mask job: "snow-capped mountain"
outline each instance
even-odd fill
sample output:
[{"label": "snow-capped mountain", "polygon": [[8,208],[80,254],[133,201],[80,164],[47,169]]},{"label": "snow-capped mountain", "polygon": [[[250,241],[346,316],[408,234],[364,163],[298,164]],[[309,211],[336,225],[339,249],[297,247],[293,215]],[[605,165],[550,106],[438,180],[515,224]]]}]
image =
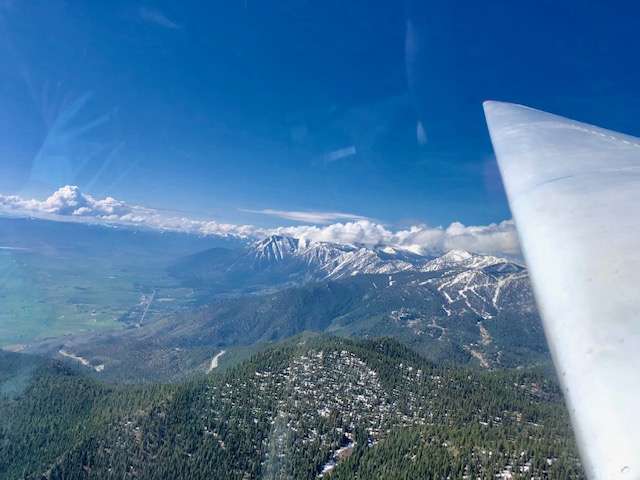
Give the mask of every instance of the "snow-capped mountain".
[{"label": "snow-capped mountain", "polygon": [[302,267],[314,277],[333,279],[351,275],[374,273],[390,273],[411,270],[416,266],[426,263],[430,258],[416,254],[408,250],[397,247],[384,247],[370,248],[362,244],[346,245],[335,244],[326,242],[312,242],[281,236],[272,236],[255,243],[247,248],[228,268],[232,270],[239,269],[265,270],[283,268]]},{"label": "snow-capped mountain", "polygon": [[500,272],[516,272],[524,270],[524,268],[510,260],[503,258],[487,255],[474,254],[463,250],[451,250],[443,255],[430,261],[420,268],[420,271],[427,272],[461,268],[465,269],[480,270],[479,269]]},{"label": "snow-capped mountain", "polygon": [[379,257],[385,260],[400,260],[415,264],[421,264],[430,259],[433,259],[438,257],[443,253],[438,251],[431,252],[430,254],[424,255],[419,254],[407,249],[395,246],[379,245],[373,248]]},{"label": "snow-capped mountain", "polygon": [[[436,286],[447,302],[441,306],[449,317],[456,308],[458,303],[484,319],[489,319],[497,315],[504,306],[509,307],[512,303],[534,305],[527,273],[524,267],[508,259],[485,255],[474,254],[463,250],[453,250],[435,259],[418,268],[422,272],[438,272],[439,274],[426,282]],[[516,300],[515,296],[521,297]]]},{"label": "snow-capped mountain", "polygon": [[231,270],[244,270],[259,271],[283,269],[304,269],[310,273],[319,271],[326,272],[328,269],[327,265],[335,264],[341,257],[351,254],[357,247],[315,242],[309,243],[294,238],[278,236],[271,236],[255,243],[246,248],[226,269]]},{"label": "snow-capped mountain", "polygon": [[[523,267],[505,258],[475,254],[460,250],[453,250],[437,257],[422,255],[400,247],[380,245],[370,247],[362,244],[342,245],[325,242],[308,241],[282,236],[271,236],[235,252],[222,252],[218,249],[203,252],[187,259],[174,268],[174,273],[183,278],[196,278],[203,284],[216,289],[223,286],[226,291],[240,292],[246,289],[253,291],[272,290],[323,280],[335,280],[365,274],[396,274],[402,272],[439,273],[433,278],[448,279],[442,285],[442,293],[453,302],[459,300],[466,302],[483,318],[491,315],[500,296],[499,292],[504,282],[512,282],[511,277],[507,278],[504,274],[525,275]],[[482,291],[482,298],[496,298],[495,302],[479,304],[474,298]]]},{"label": "snow-capped mountain", "polygon": [[[488,321],[504,322],[506,318],[519,319],[524,329],[530,318],[538,317],[526,268],[508,259],[489,255],[476,254],[461,250],[452,250],[435,258],[420,255],[398,247],[353,245],[348,246],[317,242],[304,242],[284,237],[270,237],[248,248],[230,268],[235,270],[243,263],[257,271],[288,272],[287,280],[300,284],[321,280],[339,280],[356,279],[365,274],[384,274],[384,281],[371,280],[375,290],[369,292],[370,300],[363,299],[368,306],[369,301],[381,303],[371,310],[382,311],[391,305],[396,305],[395,315],[392,311],[390,317],[402,325],[405,319],[417,335],[439,329],[449,330],[448,324],[473,322],[471,332],[476,328],[480,346],[491,344],[491,336],[484,324]],[[478,347],[471,344],[464,347],[488,366],[492,361],[482,356]],[[539,339],[541,330],[535,333]]]},{"label": "snow-capped mountain", "polygon": [[242,253],[238,259],[228,268],[233,269],[250,267],[258,270],[304,268],[312,277],[326,279],[335,279],[357,274],[391,273],[413,270],[429,261],[432,257],[423,256],[399,247],[380,246],[371,248],[361,244],[343,245],[325,242],[310,242],[289,237],[271,236],[252,245]]},{"label": "snow-capped mountain", "polygon": [[325,242],[313,242],[282,236],[271,236],[238,251],[230,253],[212,249],[184,259],[173,267],[172,272],[182,278],[197,278],[202,283],[210,285],[233,285],[234,290],[241,286],[256,286],[262,289],[306,284],[313,281],[337,279],[361,274],[392,273],[415,270],[424,265],[434,257],[423,256],[399,247],[378,246],[371,248],[361,244],[349,245],[342,245]]}]

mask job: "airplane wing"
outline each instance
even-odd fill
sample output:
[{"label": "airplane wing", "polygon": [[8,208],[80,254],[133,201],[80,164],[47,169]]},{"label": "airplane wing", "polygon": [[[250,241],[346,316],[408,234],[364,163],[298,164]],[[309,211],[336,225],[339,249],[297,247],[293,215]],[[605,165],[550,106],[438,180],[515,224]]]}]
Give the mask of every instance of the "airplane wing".
[{"label": "airplane wing", "polygon": [[583,464],[590,479],[640,479],[640,139],[518,105],[491,101],[484,104],[486,119],[541,315],[547,339],[570,413]]}]

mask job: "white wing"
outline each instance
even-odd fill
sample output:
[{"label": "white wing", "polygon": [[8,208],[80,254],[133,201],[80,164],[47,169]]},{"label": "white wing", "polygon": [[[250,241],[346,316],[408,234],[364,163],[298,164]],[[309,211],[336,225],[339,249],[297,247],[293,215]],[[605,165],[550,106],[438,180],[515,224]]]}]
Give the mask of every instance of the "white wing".
[{"label": "white wing", "polygon": [[562,384],[584,466],[590,479],[640,479],[640,139],[517,105],[487,101],[484,106],[492,141],[518,231],[556,369]]}]

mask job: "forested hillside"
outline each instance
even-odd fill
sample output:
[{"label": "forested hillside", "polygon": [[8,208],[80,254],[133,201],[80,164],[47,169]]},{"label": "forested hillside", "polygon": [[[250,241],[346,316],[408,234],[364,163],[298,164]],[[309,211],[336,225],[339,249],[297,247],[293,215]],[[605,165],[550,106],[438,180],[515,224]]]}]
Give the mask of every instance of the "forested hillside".
[{"label": "forested hillside", "polygon": [[492,478],[497,474],[511,472],[523,478],[583,478],[558,384],[547,372],[525,369],[484,372],[437,366],[393,340],[350,340],[304,335],[265,351],[223,372],[180,384],[137,387],[116,387],[102,384],[53,361],[2,352],[0,380],[0,477],[5,478],[226,478],[368,478]]}]

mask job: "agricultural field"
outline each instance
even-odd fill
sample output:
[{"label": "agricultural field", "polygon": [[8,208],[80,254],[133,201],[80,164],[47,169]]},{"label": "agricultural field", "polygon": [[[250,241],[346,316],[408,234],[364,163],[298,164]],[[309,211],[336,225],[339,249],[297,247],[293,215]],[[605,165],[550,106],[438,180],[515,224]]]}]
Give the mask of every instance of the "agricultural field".
[{"label": "agricultural field", "polygon": [[184,254],[200,248],[197,239],[186,239],[184,247],[176,248],[166,237],[150,234],[139,234],[134,236],[129,233],[79,225],[63,226],[78,235],[65,235],[63,239],[45,233],[59,233],[60,227],[53,225],[54,232],[42,232],[42,222],[38,222],[39,229],[36,233],[20,227],[21,237],[12,242],[3,241],[0,246],[0,348],[19,350],[28,343],[39,339],[104,328],[119,329],[126,325],[138,325],[180,308],[190,305],[194,300],[193,290],[183,287],[166,272],[167,265]]},{"label": "agricultural field", "polygon": [[[175,281],[168,277],[160,266],[132,265],[133,258],[105,257],[87,257],[83,255],[71,255],[64,257],[4,250],[0,252],[0,320],[2,324],[0,331],[0,348],[15,344],[19,345],[44,336],[58,336],[70,333],[107,327],[119,328],[124,324],[118,321],[129,311],[147,307],[152,297],[155,301],[154,312],[172,307],[189,293],[187,289],[176,289]],[[171,294],[160,297],[165,289]]]}]

